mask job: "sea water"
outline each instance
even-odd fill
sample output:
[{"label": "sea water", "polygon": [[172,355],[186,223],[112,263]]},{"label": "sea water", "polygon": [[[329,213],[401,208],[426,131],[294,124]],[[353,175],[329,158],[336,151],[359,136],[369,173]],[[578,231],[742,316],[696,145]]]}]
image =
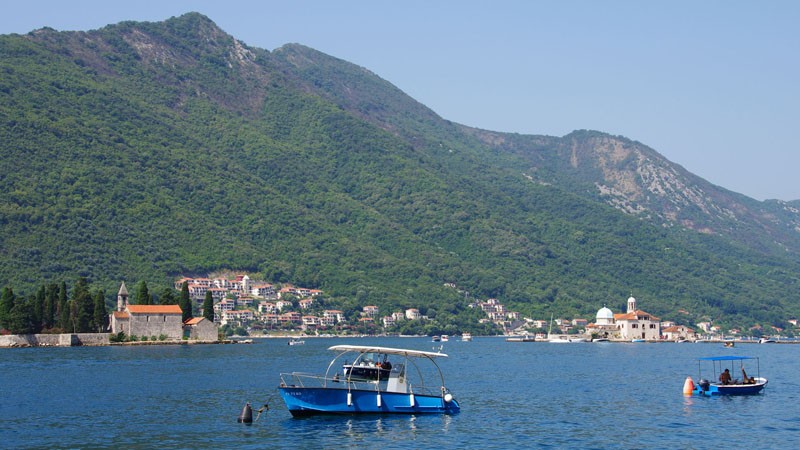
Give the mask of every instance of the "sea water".
[{"label": "sea water", "polygon": [[[394,449],[421,448],[579,448],[583,449],[684,448],[758,448],[795,447],[800,438],[800,345],[750,344],[725,349],[722,344],[542,343],[509,343],[500,338],[475,338],[471,343],[451,339],[442,349],[450,357],[439,361],[447,384],[461,404],[462,413],[451,416],[320,416],[293,419],[276,393],[281,371],[324,372],[333,354],[326,347],[341,344],[372,345],[429,350],[439,347],[427,338],[360,338],[306,339],[302,346],[288,346],[286,339],[256,339],[254,344],[0,349],[0,445],[4,448],[368,448]],[[760,357],[760,374],[770,380],[765,392],[758,396],[706,398],[682,396],[685,376],[698,377],[698,358],[722,353]],[[253,404],[254,414],[266,402],[270,407],[251,426],[236,422],[245,402]],[[755,362],[746,362],[747,374],[756,375]]]}]

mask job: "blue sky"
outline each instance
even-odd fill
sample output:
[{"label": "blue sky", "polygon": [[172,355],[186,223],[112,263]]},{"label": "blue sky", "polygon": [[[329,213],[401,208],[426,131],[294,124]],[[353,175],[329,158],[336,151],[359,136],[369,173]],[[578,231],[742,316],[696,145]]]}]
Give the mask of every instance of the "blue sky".
[{"label": "blue sky", "polygon": [[286,43],[300,43],[367,68],[452,122],[498,131],[562,136],[576,129],[593,129],[627,137],[648,145],[672,161],[715,184],[757,199],[800,200],[800,185],[795,174],[800,166],[800,145],[796,131],[800,117],[800,1],[681,0],[441,1],[430,0],[286,1],[190,1],[186,0],[78,1],[3,0],[0,34],[23,33],[46,26],[61,30],[89,30],[126,20],[159,21],[191,11],[202,12],[228,33],[251,46],[272,50]]}]

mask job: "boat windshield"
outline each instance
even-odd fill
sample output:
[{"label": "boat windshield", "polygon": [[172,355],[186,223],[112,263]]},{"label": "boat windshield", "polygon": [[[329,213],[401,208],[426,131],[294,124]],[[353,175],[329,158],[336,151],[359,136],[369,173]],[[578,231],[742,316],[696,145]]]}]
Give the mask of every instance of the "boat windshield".
[{"label": "boat windshield", "polygon": [[353,363],[355,365],[367,366],[372,367],[378,366],[387,361],[387,355],[379,353],[365,353],[359,354]]}]

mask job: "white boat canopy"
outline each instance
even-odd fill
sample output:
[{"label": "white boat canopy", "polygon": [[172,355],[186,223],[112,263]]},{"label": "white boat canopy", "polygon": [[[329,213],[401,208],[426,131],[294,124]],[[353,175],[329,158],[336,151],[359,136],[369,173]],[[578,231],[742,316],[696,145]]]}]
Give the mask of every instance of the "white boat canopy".
[{"label": "white boat canopy", "polygon": [[378,353],[411,357],[426,357],[430,358],[439,357],[447,357],[448,355],[443,353],[437,352],[422,351],[407,349],[402,349],[385,347],[350,345],[337,345],[328,348],[332,351],[367,353]]}]

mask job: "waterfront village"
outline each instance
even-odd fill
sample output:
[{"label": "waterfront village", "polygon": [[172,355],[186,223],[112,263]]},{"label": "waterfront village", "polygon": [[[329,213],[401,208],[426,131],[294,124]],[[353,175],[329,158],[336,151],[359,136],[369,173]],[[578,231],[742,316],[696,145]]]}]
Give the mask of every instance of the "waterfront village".
[{"label": "waterfront village", "polygon": [[[270,283],[253,280],[247,275],[237,275],[232,280],[224,277],[208,278],[183,277],[175,281],[175,288],[179,290],[186,284],[193,303],[199,308],[209,292],[213,299],[214,324],[198,319],[182,324],[175,317],[180,316],[180,308],[173,306],[140,306],[127,304],[127,290],[123,282],[120,290],[117,307],[111,318],[111,332],[132,335],[165,334],[170,337],[182,335],[202,339],[211,339],[220,327],[253,336],[273,334],[314,336],[334,334],[358,334],[364,330],[372,330],[376,334],[383,334],[401,321],[428,320],[417,308],[394,311],[389,314],[381,312],[377,305],[364,305],[357,318],[347,318],[342,310],[318,308],[323,291],[288,285],[276,286]],[[627,341],[677,341],[720,338],[720,330],[709,322],[697,324],[698,330],[662,320],[638,308],[636,299],[632,296],[628,299],[626,312],[615,313],[605,306],[599,309],[593,322],[578,318],[568,320],[555,318],[547,319],[521,318],[519,313],[509,310],[496,299],[472,302],[469,307],[482,309],[486,316],[480,322],[491,322],[503,330],[503,334],[533,340],[561,339]],[[530,330],[540,331],[529,335]]]},{"label": "waterfront village", "polygon": [[[386,335],[398,332],[404,321],[424,321],[431,320],[414,307],[385,313],[378,306],[368,305],[347,312],[325,308],[324,293],[320,290],[298,287],[289,284],[275,285],[267,282],[252,280],[247,274],[204,278],[183,277],[175,281],[174,288],[181,291],[185,285],[195,311],[202,309],[208,295],[213,302],[213,318],[193,317],[187,319],[179,305],[138,305],[128,303],[129,294],[124,282],[120,285],[115,309],[109,314],[108,333],[9,335],[0,333],[0,347],[35,346],[106,345],[117,342],[129,344],[184,342],[189,343],[238,342],[237,337],[280,337],[359,335]],[[518,312],[508,310],[498,299],[474,300],[468,306],[482,311],[485,316],[478,321],[501,331],[508,341],[534,342],[538,341],[565,342],[606,341],[629,342],[681,342],[702,340],[715,341],[720,340],[759,341],[738,330],[726,330],[726,335],[709,321],[696,324],[697,330],[660,319],[641,309],[632,295],[627,301],[626,311],[617,313],[604,306],[597,311],[594,322],[579,318],[569,320],[552,317],[548,319],[523,318]],[[759,335],[765,340],[764,336],[782,334],[783,330],[774,328],[767,330],[747,330],[750,334]],[[797,327],[797,320],[788,320],[793,326]],[[444,284],[449,288],[458,289],[454,284]]]}]

